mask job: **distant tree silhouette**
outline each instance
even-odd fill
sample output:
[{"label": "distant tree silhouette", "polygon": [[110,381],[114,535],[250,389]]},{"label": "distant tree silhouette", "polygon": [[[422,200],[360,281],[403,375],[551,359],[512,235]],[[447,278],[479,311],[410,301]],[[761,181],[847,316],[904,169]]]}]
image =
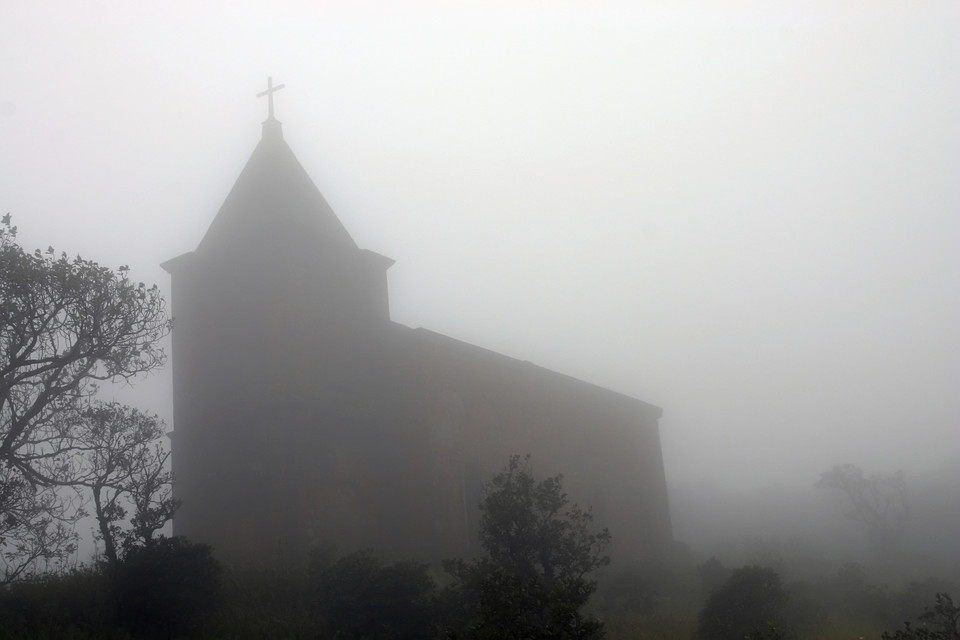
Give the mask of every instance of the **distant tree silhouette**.
[{"label": "distant tree silhouette", "polygon": [[848,499],[848,507],[843,510],[847,517],[862,523],[867,527],[869,539],[882,554],[888,555],[899,550],[908,516],[908,507],[906,483],[902,472],[866,477],[860,468],[851,464],[843,464],[821,474],[820,480],[816,483],[816,487],[838,489],[845,493]]},{"label": "distant tree silhouette", "polygon": [[511,456],[506,468],[489,483],[481,505],[480,541],[489,556],[469,561],[459,560],[446,563],[447,569],[459,580],[454,590],[463,608],[460,614],[462,631],[467,637],[514,639],[572,639],[603,638],[603,623],[580,611],[596,588],[596,583],[587,575],[610,562],[604,551],[611,537],[607,530],[593,531],[591,512],[572,505],[562,487],[562,475],[537,481],[529,471],[529,456]]}]

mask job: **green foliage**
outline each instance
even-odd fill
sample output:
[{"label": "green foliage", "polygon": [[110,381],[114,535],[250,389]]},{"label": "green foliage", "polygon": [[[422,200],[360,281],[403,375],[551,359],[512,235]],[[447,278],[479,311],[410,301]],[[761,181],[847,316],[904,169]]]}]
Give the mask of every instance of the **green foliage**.
[{"label": "green foliage", "polygon": [[466,637],[511,639],[568,638],[603,638],[603,626],[597,619],[580,612],[597,586],[586,575],[610,562],[603,552],[611,539],[607,529],[592,531],[592,513],[571,504],[562,489],[562,475],[537,482],[528,469],[529,457],[512,456],[505,470],[494,477],[480,506],[482,515],[480,539],[489,556],[469,561],[459,560],[446,563],[446,568],[458,580],[451,590],[461,607],[455,624]]},{"label": "green foliage", "polygon": [[385,565],[369,551],[361,551],[332,561],[328,553],[318,552],[313,555],[309,567],[309,581],[314,603],[314,612],[330,635],[345,640],[368,638],[404,640],[433,637],[436,631],[437,594],[435,584],[429,574],[427,565],[408,561]]},{"label": "green foliage", "polygon": [[[341,638],[544,638],[589,637],[589,629],[579,636],[561,631],[531,630],[525,634],[477,624],[478,602],[460,581],[451,589],[439,592],[424,565],[382,562],[366,551],[341,558],[317,551],[306,568],[240,569],[210,572],[209,549],[180,540],[161,542],[157,553],[137,551],[117,568],[106,565],[18,581],[0,590],[0,640],[171,638],[230,638],[234,640]],[[930,589],[944,583],[930,579],[894,588],[868,585],[860,568],[849,564],[832,576],[808,583],[796,582],[781,587],[786,594],[772,617],[754,612],[753,621],[742,626],[743,635],[699,632],[699,637],[768,640],[791,637],[819,640],[880,636],[882,630],[914,617],[935,597]],[[690,565],[662,567],[640,565],[607,575],[589,609],[603,620],[605,636],[613,640],[640,638],[667,640],[691,638],[697,631],[697,611],[701,606],[697,571],[691,560]],[[958,607],[942,590],[931,608],[918,621],[885,635],[885,640],[956,640]],[[743,580],[745,569],[761,571],[757,578],[776,576],[771,570],[754,567],[735,570],[716,593],[737,592],[742,598],[727,598],[729,619],[739,607],[750,611],[770,600],[766,591],[753,589],[761,579]],[[484,585],[509,594],[508,585]],[[852,603],[869,602],[869,610]],[[884,625],[882,619],[898,620]]]},{"label": "green foliage", "polygon": [[220,601],[222,568],[213,557],[210,546],[190,542],[182,537],[156,539],[146,546],[130,548],[114,575],[120,624],[139,636],[154,634],[164,637],[182,634],[199,624],[202,617],[212,612]]},{"label": "green foliage", "polygon": [[160,538],[146,546],[133,549],[119,565],[86,568],[59,575],[51,574],[20,581],[0,590],[0,640],[51,638],[99,639],[110,638],[167,638],[190,634],[218,603],[220,588],[220,567],[212,558],[209,547],[190,543],[182,538]]},{"label": "green foliage", "polygon": [[[822,593],[821,598],[824,603],[831,603],[834,613],[848,615],[864,620],[874,621],[883,628],[893,626],[917,616],[922,613],[926,605],[934,599],[937,593],[950,591],[956,588],[955,584],[938,579],[929,578],[919,581],[912,581],[896,589],[886,585],[867,584],[866,582],[844,584],[838,591],[836,581],[821,586]],[[831,590],[836,594],[831,597]]]},{"label": "green foliage", "polygon": [[784,636],[773,623],[768,623],[765,627],[756,629],[744,636],[746,640],[783,640]]},{"label": "green foliage", "polygon": [[670,611],[645,614],[639,612],[624,610],[613,616],[604,616],[604,621],[606,637],[610,640],[673,640],[688,639],[692,637],[696,629],[696,618],[695,613],[678,612]]},{"label": "green foliage", "polygon": [[931,608],[927,608],[919,618],[920,626],[914,627],[908,622],[904,622],[904,629],[895,631],[892,635],[886,632],[882,634],[883,640],[960,640],[960,605],[955,605],[950,595],[946,593],[936,593],[935,598],[935,605]]},{"label": "green foliage", "polygon": [[590,609],[603,621],[606,637],[612,640],[666,640],[691,638],[696,630],[696,614],[702,604],[698,577],[691,559],[684,558],[665,562],[646,562],[610,567],[600,578],[596,595],[589,604]]},{"label": "green foliage", "polygon": [[264,638],[307,639],[323,637],[320,631],[320,625],[311,612],[313,601],[309,593],[306,572],[289,568],[283,570],[272,568],[246,568],[227,569],[224,574],[221,604],[206,620],[195,636],[201,638],[229,638],[233,640],[260,640]]},{"label": "green foliage", "polygon": [[769,567],[747,566],[732,571],[726,583],[710,595],[699,616],[698,637],[708,640],[740,640],[753,634],[757,637],[769,637],[770,629],[775,629],[780,622],[782,605],[786,599],[786,594],[782,587],[779,575]]},{"label": "green foliage", "polygon": [[23,580],[8,586],[0,593],[0,640],[35,638],[122,638],[128,635],[117,627],[116,607],[112,597],[113,589],[108,577],[98,570],[91,568],[84,568],[59,575],[47,575]]}]

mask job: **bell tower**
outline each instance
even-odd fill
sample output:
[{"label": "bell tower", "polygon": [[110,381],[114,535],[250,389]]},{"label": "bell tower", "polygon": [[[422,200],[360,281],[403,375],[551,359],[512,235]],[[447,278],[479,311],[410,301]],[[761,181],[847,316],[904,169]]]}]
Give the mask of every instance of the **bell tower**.
[{"label": "bell tower", "polygon": [[282,520],[299,518],[295,499],[277,500],[298,493],[302,479],[283,471],[299,464],[298,451],[317,446],[303,441],[343,425],[330,411],[324,427],[324,403],[337,407],[357,396],[379,370],[375,349],[390,326],[386,271],[394,261],[370,251],[359,249],[283,138],[281,124],[274,116],[273,93],[283,87],[268,80],[269,117],[262,124],[262,137],[196,250],[162,264],[172,277],[174,413],[172,442],[175,494],[184,502],[174,521],[174,533],[213,544],[221,554],[246,554],[251,549],[299,547],[310,543],[284,527]]}]

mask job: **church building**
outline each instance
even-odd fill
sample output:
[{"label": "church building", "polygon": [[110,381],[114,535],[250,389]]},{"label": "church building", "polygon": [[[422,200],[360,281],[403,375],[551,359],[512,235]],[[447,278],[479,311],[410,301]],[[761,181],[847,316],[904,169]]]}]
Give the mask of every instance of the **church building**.
[{"label": "church building", "polygon": [[174,533],[210,544],[221,558],[250,563],[297,561],[309,548],[332,543],[343,553],[368,547],[384,558],[413,558],[428,561],[480,554],[477,534],[484,483],[503,468],[512,454],[531,454],[531,468],[540,479],[561,472],[571,501],[593,509],[596,525],[610,528],[614,561],[662,557],[673,544],[658,427],[661,408],[422,328],[411,328],[390,320],[387,271],[394,261],[357,245],[291,151],[273,114],[270,86],[270,116],[262,125],[262,137],[198,247],[163,264],[172,277],[174,418],[172,447],[175,494],[183,503],[174,520]]}]

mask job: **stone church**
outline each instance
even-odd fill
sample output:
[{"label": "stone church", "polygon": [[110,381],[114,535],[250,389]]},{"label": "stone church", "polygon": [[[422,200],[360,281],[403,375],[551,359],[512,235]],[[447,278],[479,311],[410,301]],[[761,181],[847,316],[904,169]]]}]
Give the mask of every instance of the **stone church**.
[{"label": "stone church", "polygon": [[285,142],[270,99],[270,117],[263,123],[262,137],[198,247],[163,264],[172,277],[174,417],[172,444],[175,493],[183,504],[174,521],[174,533],[211,544],[222,558],[253,563],[296,561],[311,547],[331,543],[343,552],[369,547],[383,558],[415,558],[428,561],[478,554],[478,506],[485,482],[504,467],[510,455],[532,453],[531,466],[538,478],[563,472],[570,500],[593,509],[596,525],[610,527],[614,561],[663,556],[672,539],[658,427],[659,407],[421,328],[408,328],[389,319],[387,271],[394,261],[357,245]]}]

